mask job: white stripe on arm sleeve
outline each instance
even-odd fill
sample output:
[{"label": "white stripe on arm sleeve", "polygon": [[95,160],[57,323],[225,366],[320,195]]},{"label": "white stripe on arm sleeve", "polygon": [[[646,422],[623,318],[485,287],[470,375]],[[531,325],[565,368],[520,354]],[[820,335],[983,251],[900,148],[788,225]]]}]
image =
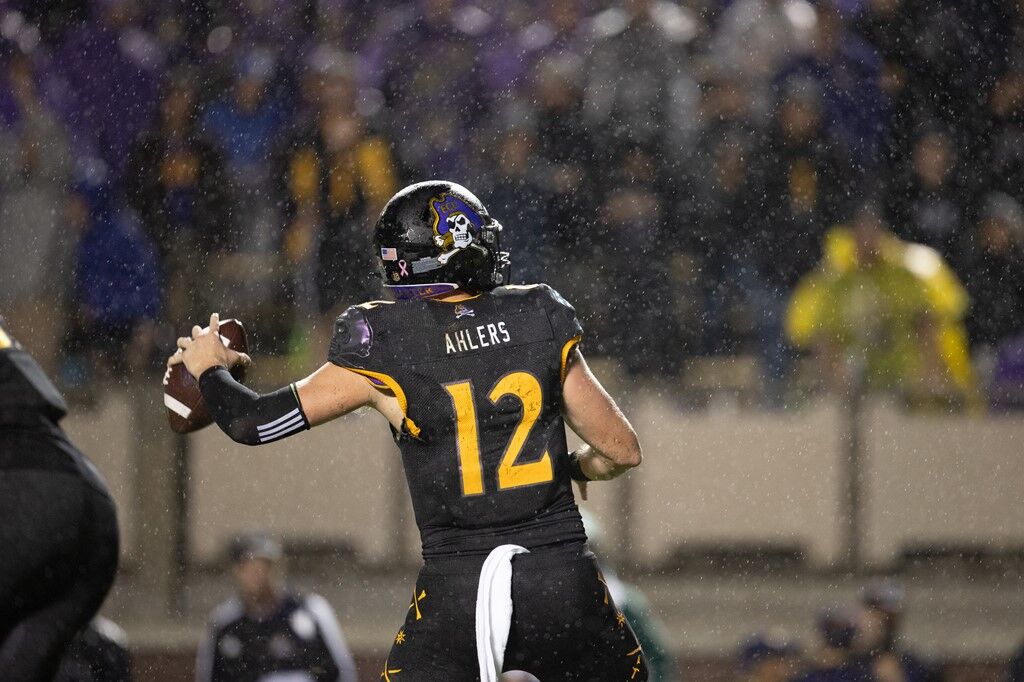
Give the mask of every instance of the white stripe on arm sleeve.
[{"label": "white stripe on arm sleeve", "polygon": [[350,650],[345,640],[334,612],[332,608],[324,598],[315,594],[311,594],[306,597],[305,602],[307,608],[312,615],[339,671],[338,682],[357,682],[358,678],[355,663]]}]

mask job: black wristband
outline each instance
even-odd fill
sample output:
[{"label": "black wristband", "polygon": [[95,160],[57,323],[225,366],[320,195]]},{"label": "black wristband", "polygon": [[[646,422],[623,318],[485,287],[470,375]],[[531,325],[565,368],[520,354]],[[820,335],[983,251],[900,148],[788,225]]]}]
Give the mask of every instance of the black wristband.
[{"label": "black wristband", "polygon": [[578,450],[569,454],[569,473],[572,480],[579,482],[587,482],[591,480],[583,473],[580,463],[580,455]]}]

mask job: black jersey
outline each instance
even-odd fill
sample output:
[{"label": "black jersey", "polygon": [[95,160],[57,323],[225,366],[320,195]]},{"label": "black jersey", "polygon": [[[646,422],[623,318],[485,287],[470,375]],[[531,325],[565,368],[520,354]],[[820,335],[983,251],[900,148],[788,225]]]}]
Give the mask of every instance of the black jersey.
[{"label": "black jersey", "polygon": [[0,471],[18,469],[58,471],[76,475],[105,493],[107,489],[100,474],[86,457],[69,440],[58,423],[67,414],[67,405],[57,389],[30,355],[5,332],[0,319]]},{"label": "black jersey", "polygon": [[196,682],[256,682],[263,679],[302,680],[310,682],[356,682],[357,674],[352,657],[330,605],[317,594],[303,595],[288,592],[275,612],[263,618],[254,618],[247,614],[240,600],[231,598],[214,611],[207,637],[201,642],[197,653]]},{"label": "black jersey", "polygon": [[436,301],[373,302],[349,308],[336,321],[329,360],[364,376],[382,391],[394,393],[406,417],[401,432],[396,432],[423,546],[424,558],[461,554],[485,554],[499,544],[516,543],[529,549],[586,540],[571,488],[562,411],[562,388],[567,358],[583,334],[573,308],[547,285],[501,287],[459,304]]}]

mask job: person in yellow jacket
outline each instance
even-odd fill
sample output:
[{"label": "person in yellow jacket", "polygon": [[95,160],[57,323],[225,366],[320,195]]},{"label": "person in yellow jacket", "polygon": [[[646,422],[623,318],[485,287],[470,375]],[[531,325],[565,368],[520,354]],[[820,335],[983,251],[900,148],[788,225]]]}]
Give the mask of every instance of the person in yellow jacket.
[{"label": "person in yellow jacket", "polygon": [[863,202],[855,212],[849,226],[837,225],[826,233],[821,264],[800,281],[791,298],[786,317],[786,335],[796,347],[814,347],[823,361],[826,379],[836,388],[850,381],[854,372],[861,373],[867,389],[893,390],[907,397],[912,403],[955,404],[978,408],[982,403],[969,354],[964,319],[969,303],[968,295],[953,271],[937,252],[926,246],[902,241],[892,233],[874,202]]}]

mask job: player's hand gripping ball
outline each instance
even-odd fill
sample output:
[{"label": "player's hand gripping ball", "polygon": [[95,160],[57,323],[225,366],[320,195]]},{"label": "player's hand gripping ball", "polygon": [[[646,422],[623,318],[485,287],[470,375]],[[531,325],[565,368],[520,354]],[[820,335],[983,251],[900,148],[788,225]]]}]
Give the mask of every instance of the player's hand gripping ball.
[{"label": "player's hand gripping ball", "polygon": [[191,433],[207,426],[213,422],[198,386],[198,377],[208,368],[220,365],[229,368],[235,380],[242,381],[247,367],[251,361],[248,355],[248,343],[242,323],[234,319],[220,320],[216,313],[211,316],[209,327],[201,328],[197,325],[193,327],[191,337],[182,337],[177,340],[178,350],[168,360],[166,372],[163,379],[164,401],[171,430],[180,433]]}]

